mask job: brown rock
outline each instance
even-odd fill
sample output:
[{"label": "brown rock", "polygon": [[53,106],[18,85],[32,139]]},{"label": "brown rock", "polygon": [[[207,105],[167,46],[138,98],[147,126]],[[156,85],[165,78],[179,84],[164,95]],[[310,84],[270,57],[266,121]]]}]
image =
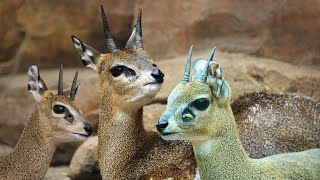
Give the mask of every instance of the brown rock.
[{"label": "brown rock", "polygon": [[166,109],[166,104],[149,104],[151,105],[144,106],[143,113],[143,120],[144,126],[147,131],[152,131],[157,132],[155,124],[160,118],[163,113]]},{"label": "brown rock", "polygon": [[[4,62],[0,66],[0,73],[25,71],[31,63],[37,64],[41,67],[52,67],[61,63],[71,67],[78,66],[82,66],[77,53],[71,42],[70,36],[74,34],[86,42],[103,52],[106,51],[100,12],[100,2],[82,0],[82,3],[77,0],[65,1],[48,1],[32,0],[24,1],[14,0],[12,1],[6,0],[0,4],[0,14],[1,22],[0,39],[4,39],[0,46],[0,62]],[[119,46],[123,46],[130,35],[132,24],[134,1],[120,1],[110,0],[104,2],[110,26],[116,42]]]},{"label": "brown rock", "polygon": [[2,145],[1,143],[0,148],[0,156],[5,156],[9,154],[9,153],[13,151],[13,148],[9,146],[5,145]]},{"label": "brown rock", "polygon": [[67,176],[68,166],[60,166],[58,167],[49,167],[49,168],[46,175],[45,176],[44,180],[70,180],[69,176],[68,178]]},{"label": "brown rock", "polygon": [[83,180],[92,179],[102,179],[99,168],[97,158],[97,152],[98,138],[97,136],[93,136],[88,139],[78,148],[71,161],[69,170],[68,175],[71,179]]},{"label": "brown rock", "polygon": [[224,50],[235,52],[241,52],[274,58],[283,61],[301,64],[303,63],[320,65],[320,44],[318,32],[320,31],[320,2],[316,0],[301,1],[297,0],[286,1],[282,0],[270,1],[230,1],[226,0],[218,1],[207,0],[197,1],[172,1],[168,0],[160,1],[156,1],[138,0],[136,8],[142,8],[143,12],[143,19],[144,41],[147,51],[154,57],[170,57],[179,54],[186,54],[190,45],[195,45],[195,49],[201,49],[216,46]]},{"label": "brown rock", "polygon": [[[131,33],[138,7],[143,9],[143,36],[146,49],[155,60],[165,57],[171,57],[186,53],[190,45],[194,44],[197,50],[216,45],[220,49],[233,52],[240,52],[275,58],[280,60],[297,64],[311,64],[320,65],[320,43],[317,38],[320,30],[320,2],[316,0],[301,1],[297,0],[287,1],[282,0],[270,1],[241,2],[224,0],[220,1],[205,0],[201,1],[171,1],[167,0],[154,2],[142,0],[136,2],[128,0],[122,1],[108,0],[103,3],[105,7],[110,27],[118,47],[123,48]],[[71,43],[70,35],[77,35],[82,41],[91,45],[102,52],[107,52],[101,22],[99,4],[102,2],[88,1],[56,1],[52,2],[36,0],[3,0],[0,6],[0,18],[1,22],[0,37],[2,41],[0,45],[0,73],[20,72],[25,70],[32,62],[45,67],[50,67],[62,63],[70,67],[81,65],[78,55]]]}]

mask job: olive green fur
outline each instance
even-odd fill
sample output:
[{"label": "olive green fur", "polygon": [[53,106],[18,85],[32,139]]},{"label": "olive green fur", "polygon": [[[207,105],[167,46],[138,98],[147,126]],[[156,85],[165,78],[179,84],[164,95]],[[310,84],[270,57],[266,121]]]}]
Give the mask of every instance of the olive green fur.
[{"label": "olive green fur", "polygon": [[[260,159],[252,159],[248,157],[241,144],[236,123],[230,105],[230,97],[217,97],[213,95],[208,84],[206,84],[195,81],[184,85],[180,84],[173,90],[168,99],[168,104],[167,111],[177,111],[182,104],[187,104],[196,99],[204,96],[210,98],[210,104],[207,110],[197,113],[193,124],[186,127],[182,125],[179,115],[175,112],[169,121],[169,128],[173,121],[178,125],[173,132],[178,132],[181,134],[169,135],[173,137],[165,137],[168,139],[190,140],[192,144],[200,173],[201,179],[316,179],[320,178],[320,149],[315,149],[299,152],[275,155]],[[224,86],[228,86],[226,82]]]}]

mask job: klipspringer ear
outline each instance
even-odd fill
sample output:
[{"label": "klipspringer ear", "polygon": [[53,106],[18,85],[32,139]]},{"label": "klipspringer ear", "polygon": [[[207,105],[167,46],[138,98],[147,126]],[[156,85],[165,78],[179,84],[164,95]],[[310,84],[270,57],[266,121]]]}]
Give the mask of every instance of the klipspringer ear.
[{"label": "klipspringer ear", "polygon": [[39,102],[44,92],[48,90],[46,85],[42,78],[40,77],[40,73],[38,67],[35,65],[30,65],[28,71],[29,80],[28,83],[28,91],[30,91],[33,95],[36,102]]},{"label": "klipspringer ear", "polygon": [[212,71],[208,74],[208,78],[207,82],[208,82],[212,92],[217,98],[220,102],[225,102],[230,101],[231,91],[231,89],[228,84],[225,80],[223,76],[223,72],[219,64],[211,64],[209,70]]},{"label": "klipspringer ear", "polygon": [[136,47],[136,40],[135,42],[136,38],[136,34],[137,36],[136,29],[136,25],[133,30],[131,35],[128,40],[125,47],[127,49],[135,49]]},{"label": "klipspringer ear", "polygon": [[142,37],[141,19],[142,10],[140,9],[139,8],[138,14],[137,21],[132,33],[126,44],[125,48],[128,49],[139,49],[143,50],[144,49]]},{"label": "klipspringer ear", "polygon": [[230,100],[231,91],[229,86],[227,82],[225,80],[223,76],[222,68],[220,66],[217,62],[213,61],[213,57],[215,52],[215,47],[212,51],[210,56],[208,60],[201,58],[196,61],[192,66],[194,70],[194,74],[192,76],[192,81],[196,80],[200,81],[204,83],[208,83],[210,87],[212,92],[215,96],[220,102],[225,102]]},{"label": "klipspringer ear", "polygon": [[75,48],[76,48],[79,53],[81,59],[84,66],[89,67],[97,71],[97,65],[96,65],[98,58],[101,54],[100,52],[88,45],[83,43],[76,37],[72,35],[71,38]]}]

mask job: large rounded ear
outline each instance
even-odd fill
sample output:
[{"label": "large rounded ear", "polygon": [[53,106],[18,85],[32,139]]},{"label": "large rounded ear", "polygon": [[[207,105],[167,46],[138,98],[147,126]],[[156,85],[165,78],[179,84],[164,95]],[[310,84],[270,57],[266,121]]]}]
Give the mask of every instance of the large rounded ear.
[{"label": "large rounded ear", "polygon": [[34,98],[37,102],[39,102],[44,92],[48,90],[46,85],[42,78],[40,77],[40,73],[38,67],[35,65],[30,65],[28,71],[29,80],[28,83],[28,90],[33,94]]},{"label": "large rounded ear", "polygon": [[231,91],[230,87],[226,81],[225,80],[223,74],[223,72],[219,64],[215,62],[213,62],[209,67],[209,71],[208,75],[207,82],[209,85],[213,94],[215,95],[219,102],[223,103],[228,102],[230,101]]},{"label": "large rounded ear", "polygon": [[81,59],[84,66],[89,67],[97,71],[97,61],[99,57],[101,54],[100,52],[90,46],[83,43],[77,37],[73,36],[71,36],[71,38],[75,48],[76,48],[79,53]]}]

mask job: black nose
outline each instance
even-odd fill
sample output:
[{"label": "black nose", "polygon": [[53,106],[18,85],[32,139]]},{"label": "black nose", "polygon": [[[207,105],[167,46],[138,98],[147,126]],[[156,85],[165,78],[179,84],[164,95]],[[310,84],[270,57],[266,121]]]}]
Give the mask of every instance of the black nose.
[{"label": "black nose", "polygon": [[89,123],[85,123],[84,129],[88,134],[89,137],[92,133],[92,128],[90,124]]},{"label": "black nose", "polygon": [[163,83],[164,79],[163,80],[164,75],[159,69],[158,71],[151,73],[151,76],[155,78],[158,83]]},{"label": "black nose", "polygon": [[164,122],[166,123],[158,123],[157,122],[156,127],[159,133],[161,133],[165,130],[168,125],[168,122]]}]

